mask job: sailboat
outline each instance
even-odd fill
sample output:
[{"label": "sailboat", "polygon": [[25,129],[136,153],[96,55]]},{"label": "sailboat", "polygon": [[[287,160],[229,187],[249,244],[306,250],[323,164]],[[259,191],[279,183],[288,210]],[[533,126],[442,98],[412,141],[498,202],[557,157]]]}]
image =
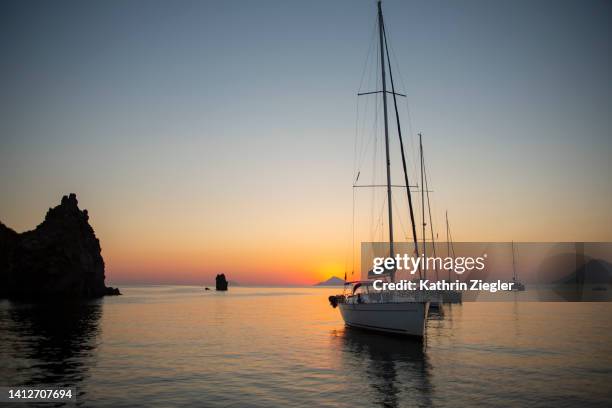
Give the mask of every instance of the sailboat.
[{"label": "sailboat", "polygon": [[[426,171],[424,155],[422,139],[422,134],[419,132],[420,173],[421,177],[421,195],[422,225],[423,255],[425,258],[427,249],[426,236],[426,229],[427,225],[425,208],[427,208],[428,212],[430,230],[431,234],[431,242],[433,257],[437,257],[436,250],[436,244],[434,235],[434,231],[429,192],[428,180]],[[443,291],[429,291],[430,308],[440,313],[443,313]],[[435,264],[435,280],[439,282],[439,273],[438,266]],[[426,280],[427,276],[424,277]]]},{"label": "sailboat", "polygon": [[[338,307],[346,325],[380,332],[423,337],[430,303],[427,294],[419,291],[396,291],[388,292],[376,291],[373,287],[372,281],[349,282],[350,288],[347,292],[329,297],[330,303],[334,308]],[[381,2],[378,0],[378,31],[380,46],[380,69],[382,90],[373,93],[382,93],[386,166],[386,184],[389,236],[389,256],[394,257],[392,193],[387,94],[392,95],[400,144],[405,186],[408,200],[415,251],[418,255],[418,245],[412,201],[406,166],[406,161],[400,123],[396,96],[399,95],[395,91],[382,10]],[[385,271],[385,278],[392,282],[395,282],[395,267]],[[387,90],[386,73],[388,68],[391,91]]]},{"label": "sailboat", "polygon": [[[448,211],[445,212],[446,232],[447,257],[451,257],[455,259],[456,255],[453,243],[453,241],[448,218]],[[443,291],[442,295],[444,303],[462,303],[462,292],[451,290],[446,290],[448,291]],[[448,282],[452,282],[451,275],[452,269],[448,269]]]},{"label": "sailboat", "polygon": [[515,252],[514,243],[512,240],[512,257],[513,275],[512,282],[514,285],[512,286],[512,290],[515,291],[525,291],[525,287],[523,283],[519,281],[516,269]]}]

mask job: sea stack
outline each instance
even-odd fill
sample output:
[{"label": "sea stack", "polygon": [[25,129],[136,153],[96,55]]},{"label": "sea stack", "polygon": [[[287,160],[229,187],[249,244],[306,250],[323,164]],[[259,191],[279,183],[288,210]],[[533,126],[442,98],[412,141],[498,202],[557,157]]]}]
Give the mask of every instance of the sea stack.
[{"label": "sea stack", "polygon": [[216,277],[216,290],[219,291],[227,291],[228,287],[228,282],[224,274],[218,274]]},{"label": "sea stack", "polygon": [[62,198],[60,205],[49,209],[43,222],[34,229],[20,234],[0,223],[0,298],[37,300],[42,299],[57,299],[94,298],[106,295],[120,295],[119,289],[105,286],[104,261],[102,257],[100,244],[90,224],[87,210],[80,210],[75,193]]}]

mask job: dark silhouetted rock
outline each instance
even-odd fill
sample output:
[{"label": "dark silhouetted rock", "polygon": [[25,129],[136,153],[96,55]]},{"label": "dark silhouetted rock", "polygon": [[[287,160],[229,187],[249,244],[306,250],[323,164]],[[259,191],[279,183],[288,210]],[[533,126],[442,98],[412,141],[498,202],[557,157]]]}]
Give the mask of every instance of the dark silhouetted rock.
[{"label": "dark silhouetted rock", "polygon": [[105,286],[104,263],[99,242],[92,228],[88,222],[89,217],[86,210],[80,211],[75,193],[62,197],[61,204],[48,210],[44,221],[33,230],[19,234],[0,223],[0,297],[17,299],[68,298],[89,298],[120,294],[118,289]]},{"label": "dark silhouetted rock", "polygon": [[224,274],[218,274],[216,277],[216,290],[221,291],[226,291],[228,288],[228,283]]},{"label": "dark silhouetted rock", "polygon": [[105,295],[108,296],[116,296],[121,295],[121,294],[118,288],[108,287],[106,287],[105,290]]},{"label": "dark silhouetted rock", "polygon": [[10,259],[10,256],[19,242],[19,234],[7,227],[0,221],[0,298],[6,297],[9,284],[8,277],[8,272]]}]

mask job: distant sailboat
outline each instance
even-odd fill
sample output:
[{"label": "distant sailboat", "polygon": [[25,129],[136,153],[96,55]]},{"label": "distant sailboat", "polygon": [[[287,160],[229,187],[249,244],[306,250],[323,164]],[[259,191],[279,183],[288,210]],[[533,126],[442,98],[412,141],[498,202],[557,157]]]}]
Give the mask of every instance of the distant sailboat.
[{"label": "distant sailboat", "polygon": [[[388,333],[392,333],[422,337],[424,335],[429,306],[426,294],[416,291],[405,291],[382,292],[374,290],[371,281],[359,281],[346,283],[351,286],[348,292],[329,297],[330,304],[334,307],[339,307],[342,317],[348,326]],[[401,151],[405,185],[407,194],[415,251],[418,255],[418,246],[411,194],[409,185],[398,110],[395,90],[383,17],[381,2],[378,0],[378,31],[380,46],[380,69],[382,90],[370,93],[382,93],[386,163],[386,181],[389,239],[389,256],[395,256],[393,233],[392,191],[389,146],[389,132],[387,98],[387,93],[392,95],[394,106]],[[391,282],[395,281],[395,268],[386,271],[384,277]],[[391,92],[387,91],[386,74],[388,68]]]},{"label": "distant sailboat", "polygon": [[512,240],[512,258],[513,274],[512,283],[514,284],[512,288],[513,291],[525,291],[525,287],[523,283],[519,281],[516,268],[515,253],[514,243]]}]

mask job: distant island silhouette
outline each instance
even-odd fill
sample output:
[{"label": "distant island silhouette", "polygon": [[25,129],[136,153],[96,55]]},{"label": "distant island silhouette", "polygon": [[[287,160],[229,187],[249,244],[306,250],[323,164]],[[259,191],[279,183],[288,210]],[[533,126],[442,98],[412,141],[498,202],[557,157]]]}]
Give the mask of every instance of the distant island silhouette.
[{"label": "distant island silhouette", "polygon": [[94,298],[109,295],[120,295],[119,289],[105,286],[105,265],[101,253],[100,243],[88,221],[89,217],[87,210],[79,210],[76,195],[73,193],[63,197],[59,205],[49,209],[43,222],[37,226],[34,230],[18,233],[0,222],[0,298],[37,300],[38,299],[59,299]]},{"label": "distant island silhouette", "polygon": [[317,283],[312,286],[342,286],[346,283],[343,279],[333,276],[328,279],[324,281]]},{"label": "distant island silhouette", "polygon": [[599,284],[604,285],[612,285],[612,264],[604,260],[598,259],[587,259],[584,264],[580,266],[575,270],[561,279],[557,283],[568,284],[595,285]]},{"label": "distant island silhouette", "polygon": [[576,243],[575,253],[568,252],[558,253],[545,259],[540,265],[537,272],[540,280],[551,284],[556,298],[560,297],[566,301],[574,302],[579,301],[612,301],[612,264],[606,260],[591,256],[584,243]]}]

